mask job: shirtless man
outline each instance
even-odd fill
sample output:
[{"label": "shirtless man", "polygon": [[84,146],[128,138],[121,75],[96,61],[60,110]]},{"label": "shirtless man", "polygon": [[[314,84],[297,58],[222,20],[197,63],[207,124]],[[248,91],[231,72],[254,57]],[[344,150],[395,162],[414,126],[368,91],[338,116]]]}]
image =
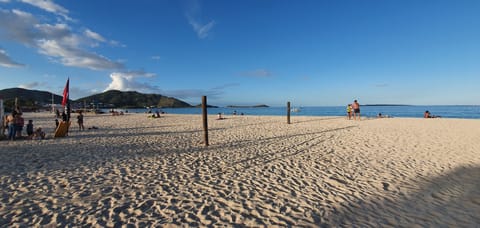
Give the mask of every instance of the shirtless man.
[{"label": "shirtless man", "polygon": [[352,105],[353,111],[353,115],[355,121],[356,119],[357,114],[360,121],[361,120],[360,117],[360,104],[356,101],[358,100],[354,100],[354,103]]}]

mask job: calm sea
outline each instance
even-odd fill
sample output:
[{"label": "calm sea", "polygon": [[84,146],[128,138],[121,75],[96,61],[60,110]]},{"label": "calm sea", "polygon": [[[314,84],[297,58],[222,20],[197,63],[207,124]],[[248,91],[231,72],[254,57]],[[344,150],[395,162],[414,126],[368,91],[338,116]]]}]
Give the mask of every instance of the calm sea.
[{"label": "calm sea", "polygon": [[[438,105],[440,106],[361,106],[361,116],[374,117],[379,113],[394,117],[406,117],[423,118],[423,114],[427,109],[433,115],[440,116],[444,118],[455,118],[480,119],[480,105],[448,105],[444,106]],[[230,115],[235,112],[238,114],[253,115],[270,115],[277,116],[286,115],[286,107],[251,108],[208,108],[208,114],[214,114],[221,113],[224,115]],[[334,106],[330,107],[292,107],[292,109],[298,109],[298,112],[291,112],[292,116],[346,116],[346,107]],[[163,108],[158,110],[168,113],[177,114],[201,114],[201,108]],[[127,112],[140,113],[145,113],[147,109],[131,109]]]}]

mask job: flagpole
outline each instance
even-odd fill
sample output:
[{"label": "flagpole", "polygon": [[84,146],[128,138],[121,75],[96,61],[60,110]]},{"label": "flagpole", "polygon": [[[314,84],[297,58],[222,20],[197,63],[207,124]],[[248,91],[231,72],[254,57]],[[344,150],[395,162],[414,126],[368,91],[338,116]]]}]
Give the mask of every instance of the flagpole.
[{"label": "flagpole", "polygon": [[0,129],[1,127],[1,131],[0,138],[3,138],[4,134],[5,131],[3,122],[5,119],[4,114],[3,99],[0,99],[0,116],[2,123]]},{"label": "flagpole", "polygon": [[69,92],[69,79],[68,77],[63,93],[62,106],[64,107],[64,111],[66,114],[66,122],[68,123],[70,120],[70,109]]},{"label": "flagpole", "polygon": [[52,111],[51,109],[52,113],[55,113],[54,102],[54,95],[52,91],[51,95],[52,93],[52,100],[51,98],[52,102]]}]

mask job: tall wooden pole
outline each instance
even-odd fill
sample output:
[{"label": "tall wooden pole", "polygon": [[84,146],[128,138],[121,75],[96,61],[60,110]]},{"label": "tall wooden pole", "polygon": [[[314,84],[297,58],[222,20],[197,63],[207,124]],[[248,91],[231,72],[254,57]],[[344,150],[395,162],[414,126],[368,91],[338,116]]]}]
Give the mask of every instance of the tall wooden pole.
[{"label": "tall wooden pole", "polygon": [[5,120],[4,114],[3,99],[0,99],[0,116],[2,123],[0,127],[1,132],[0,133],[0,137],[1,139],[4,135],[5,130],[4,127],[3,121]]},{"label": "tall wooden pole", "polygon": [[290,121],[290,114],[291,108],[290,107],[290,103],[288,100],[287,105],[287,124],[288,124],[292,123]]},{"label": "tall wooden pole", "polygon": [[208,135],[208,130],[207,113],[207,98],[206,96],[202,96],[202,112],[203,120],[204,138],[205,146],[209,146]]},{"label": "tall wooden pole", "polygon": [[52,105],[52,109],[51,112],[54,113],[55,113],[54,100],[54,96],[53,92],[51,93],[52,97],[51,102],[52,100],[52,104],[51,107]]}]

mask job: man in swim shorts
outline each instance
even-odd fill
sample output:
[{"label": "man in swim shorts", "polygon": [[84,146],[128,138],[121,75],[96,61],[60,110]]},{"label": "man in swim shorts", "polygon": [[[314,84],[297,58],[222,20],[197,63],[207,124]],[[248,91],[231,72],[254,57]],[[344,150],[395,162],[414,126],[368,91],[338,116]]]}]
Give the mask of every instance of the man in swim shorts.
[{"label": "man in swim shorts", "polygon": [[359,121],[360,119],[360,106],[358,102],[356,101],[358,100],[354,100],[354,103],[352,105],[353,111],[353,115],[355,121],[356,119],[357,114],[358,116]]}]

